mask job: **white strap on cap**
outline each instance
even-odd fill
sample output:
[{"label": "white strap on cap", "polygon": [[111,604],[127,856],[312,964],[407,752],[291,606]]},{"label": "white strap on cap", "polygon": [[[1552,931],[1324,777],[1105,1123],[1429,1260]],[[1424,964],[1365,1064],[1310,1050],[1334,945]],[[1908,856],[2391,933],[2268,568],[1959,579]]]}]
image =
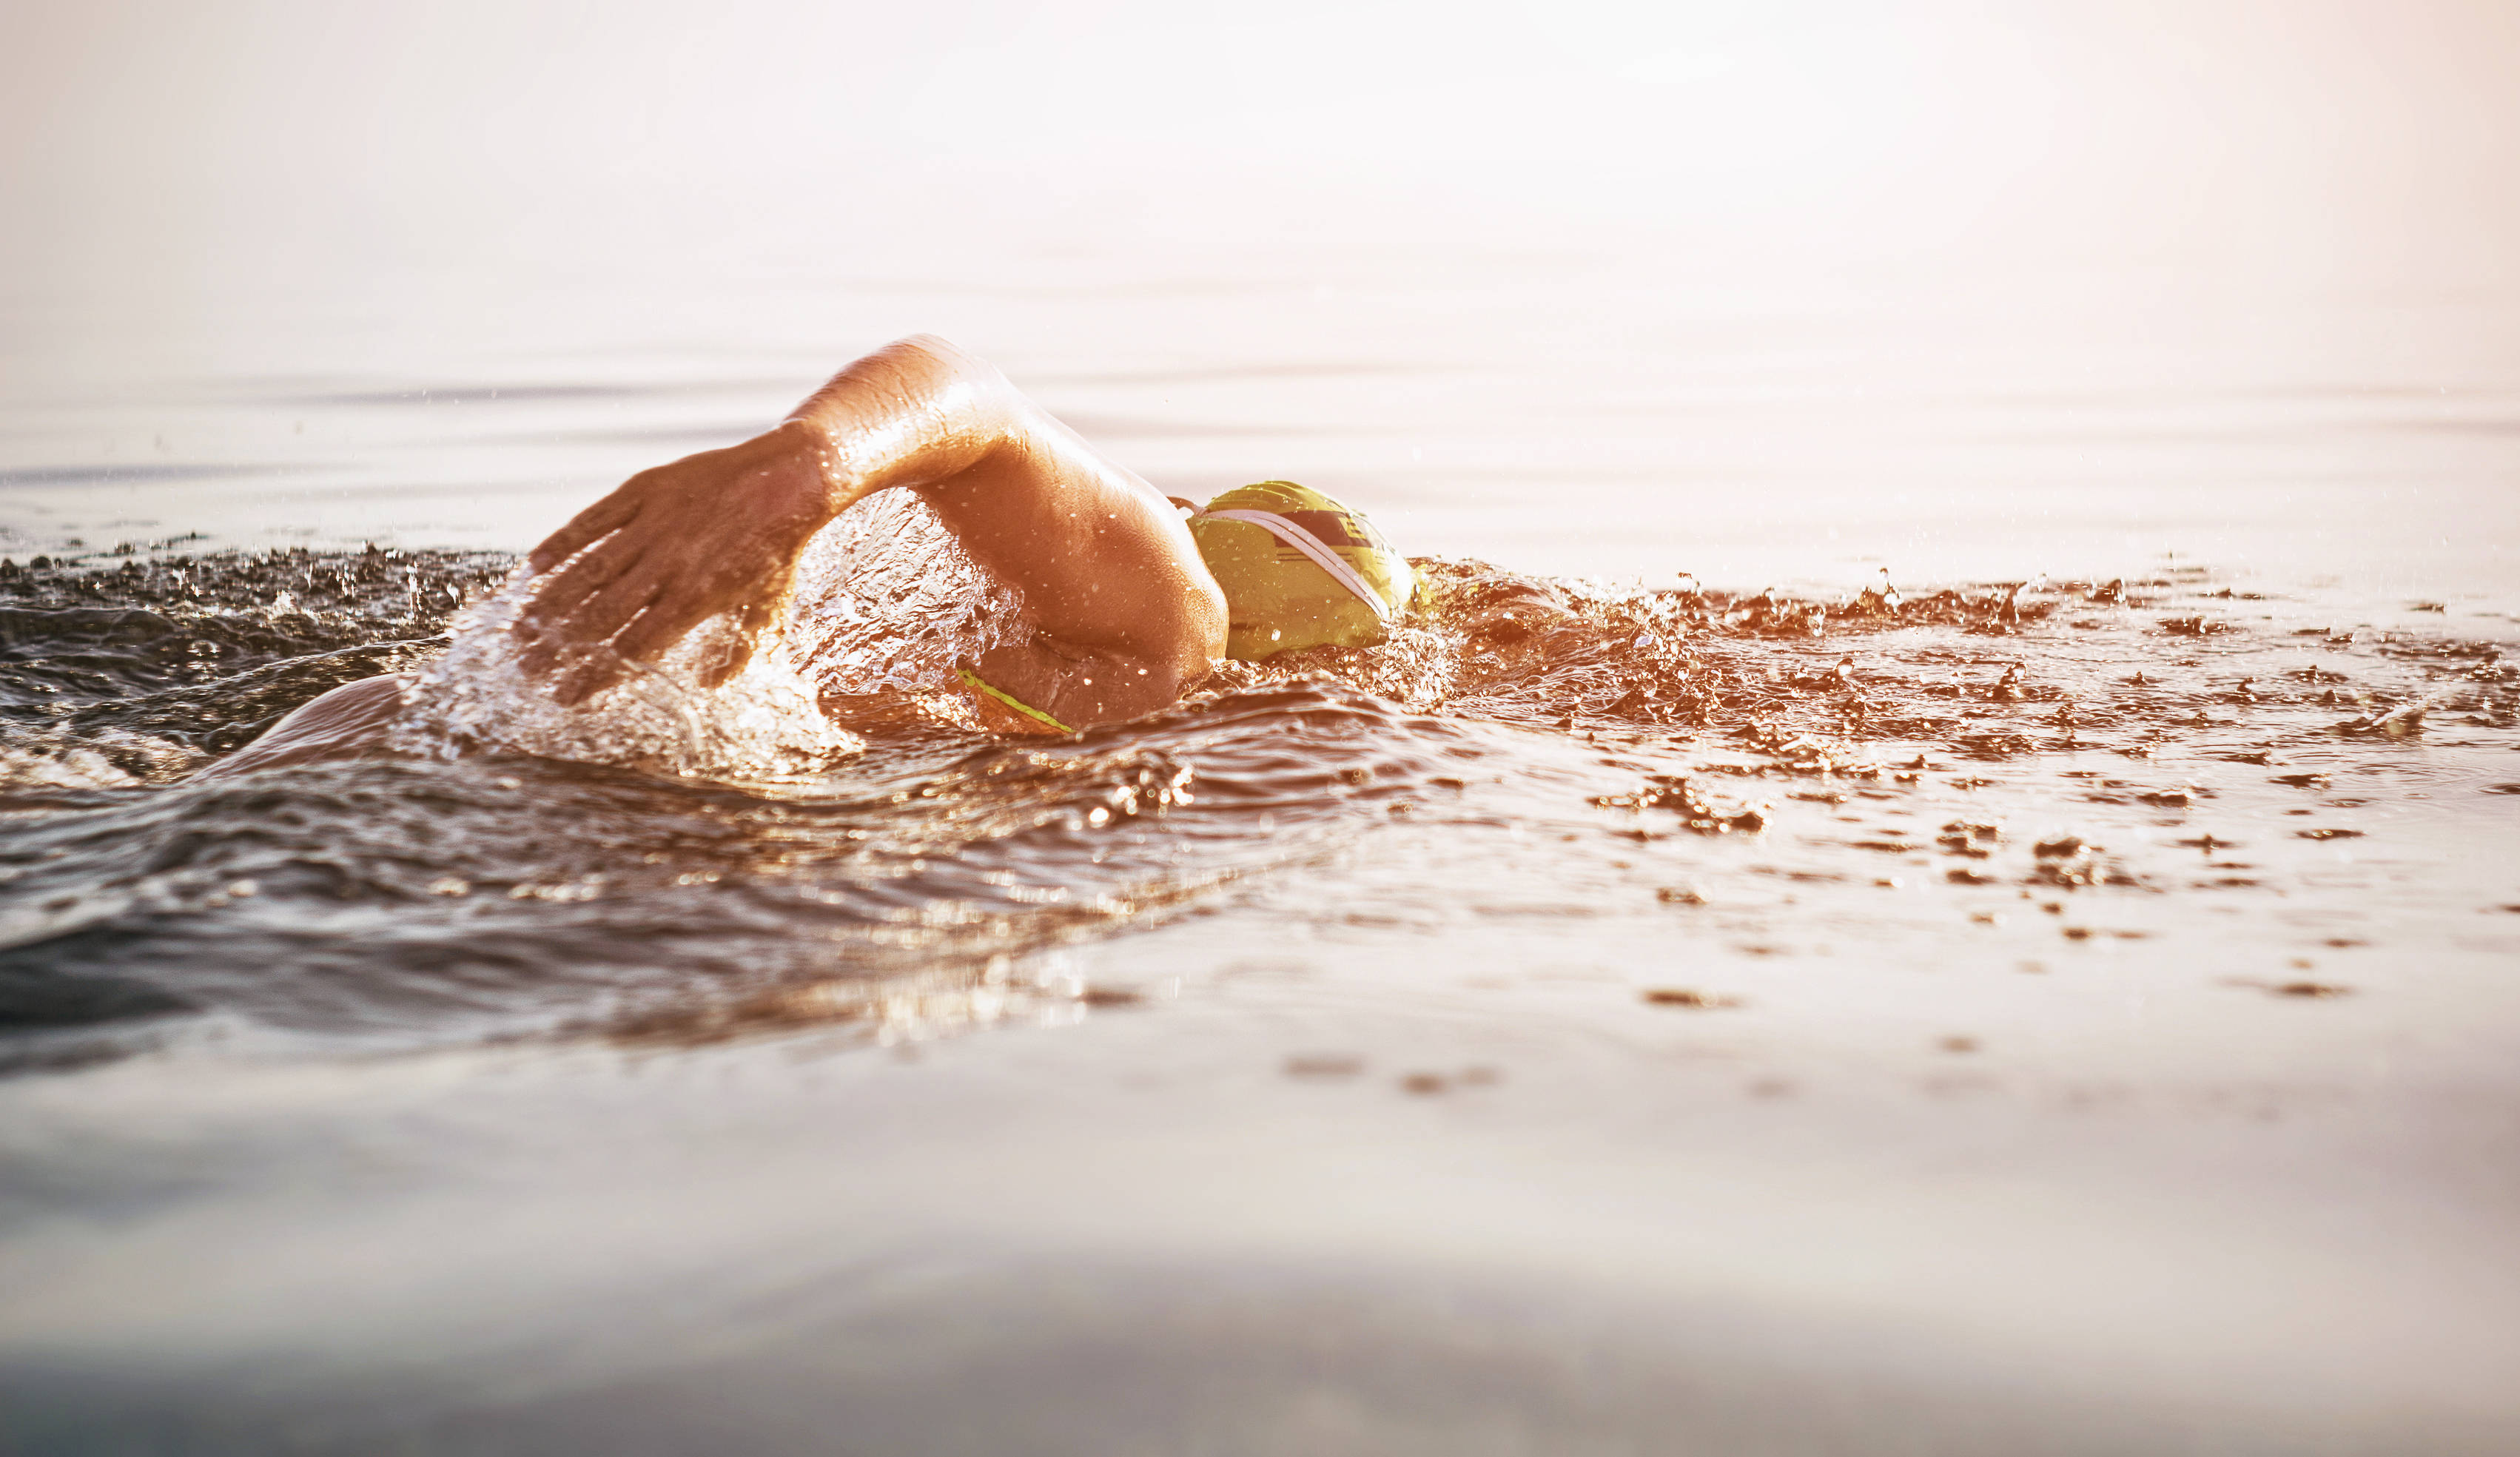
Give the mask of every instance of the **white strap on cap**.
[{"label": "white strap on cap", "polygon": [[1303,526],[1278,513],[1254,509],[1234,508],[1202,512],[1202,518],[1235,520],[1259,526],[1314,562],[1373,611],[1378,620],[1388,622],[1397,610],[1358,573],[1351,564]]}]

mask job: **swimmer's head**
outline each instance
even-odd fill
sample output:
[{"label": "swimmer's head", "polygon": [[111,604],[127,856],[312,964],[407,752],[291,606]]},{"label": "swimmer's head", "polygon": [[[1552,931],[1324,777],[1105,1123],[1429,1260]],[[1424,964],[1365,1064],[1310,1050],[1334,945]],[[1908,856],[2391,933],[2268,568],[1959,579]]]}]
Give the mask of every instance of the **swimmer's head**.
[{"label": "swimmer's head", "polygon": [[1223,590],[1229,605],[1228,656],[1251,662],[1287,650],[1323,644],[1357,646],[1382,640],[1388,623],[1405,612],[1417,584],[1410,565],[1364,516],[1325,494],[1290,482],[1268,481],[1226,492],[1192,516],[1189,526],[1204,562]]}]

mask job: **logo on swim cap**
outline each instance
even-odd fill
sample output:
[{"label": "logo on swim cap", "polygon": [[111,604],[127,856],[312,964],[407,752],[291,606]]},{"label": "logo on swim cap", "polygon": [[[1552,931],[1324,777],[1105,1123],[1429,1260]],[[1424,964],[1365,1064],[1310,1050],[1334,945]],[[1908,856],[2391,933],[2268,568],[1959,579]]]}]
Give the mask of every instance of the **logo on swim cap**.
[{"label": "logo on swim cap", "polygon": [[1190,528],[1203,560],[1225,593],[1229,607],[1228,656],[1254,661],[1279,652],[1327,643],[1355,647],[1382,640],[1388,622],[1405,612],[1416,586],[1409,563],[1364,516],[1323,493],[1286,481],[1267,481],[1226,492],[1191,519]]}]

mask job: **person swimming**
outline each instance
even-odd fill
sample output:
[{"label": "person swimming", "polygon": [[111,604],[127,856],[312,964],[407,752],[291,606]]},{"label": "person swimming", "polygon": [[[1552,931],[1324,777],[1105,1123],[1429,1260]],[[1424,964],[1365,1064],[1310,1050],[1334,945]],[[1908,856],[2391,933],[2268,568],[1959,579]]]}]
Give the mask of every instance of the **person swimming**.
[{"label": "person swimming", "polygon": [[[971,560],[1020,596],[1030,634],[958,666],[984,726],[1000,731],[1063,732],[1135,719],[1174,703],[1230,657],[1250,660],[1320,643],[1367,644],[1409,608],[1416,582],[1409,564],[1359,511],[1294,482],[1266,481],[1226,493],[1203,508],[1157,491],[1017,391],[997,369],[937,336],[918,334],[850,363],[779,424],[750,440],[641,472],[570,520],[527,554],[538,583],[519,622],[523,664],[563,705],[585,701],[715,617],[737,628],[704,681],[714,687],[740,671],[785,606],[805,545],[851,505],[881,489],[916,490]],[[362,752],[378,745],[401,708],[402,676],[384,676],[338,687],[305,705],[213,770],[230,773]]]}]

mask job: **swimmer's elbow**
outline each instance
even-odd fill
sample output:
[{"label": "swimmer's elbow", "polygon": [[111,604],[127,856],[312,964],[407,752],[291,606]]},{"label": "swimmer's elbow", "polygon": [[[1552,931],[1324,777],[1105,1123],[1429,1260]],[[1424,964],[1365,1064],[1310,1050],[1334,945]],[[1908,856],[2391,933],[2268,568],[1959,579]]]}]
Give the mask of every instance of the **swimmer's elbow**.
[{"label": "swimmer's elbow", "polygon": [[1140,670],[1146,677],[1146,689],[1142,697],[1150,709],[1169,706],[1203,684],[1215,671],[1221,659],[1198,656],[1185,656],[1147,666]]},{"label": "swimmer's elbow", "polygon": [[1129,688],[1114,698],[1113,706],[1123,718],[1167,707],[1207,681],[1223,662],[1226,638],[1226,614],[1222,595],[1212,590],[1206,595],[1190,595],[1168,632],[1143,640],[1127,654]]},{"label": "swimmer's elbow", "polygon": [[957,383],[978,386],[993,397],[1012,388],[1001,371],[983,359],[938,334],[922,332],[904,336],[875,352],[869,359],[882,361],[904,375],[915,394],[930,396],[940,387]]},{"label": "swimmer's elbow", "polygon": [[1165,665],[1173,680],[1175,696],[1188,692],[1216,672],[1225,660],[1229,622],[1228,606],[1221,589],[1203,570],[1192,579],[1184,595],[1183,619]]}]

